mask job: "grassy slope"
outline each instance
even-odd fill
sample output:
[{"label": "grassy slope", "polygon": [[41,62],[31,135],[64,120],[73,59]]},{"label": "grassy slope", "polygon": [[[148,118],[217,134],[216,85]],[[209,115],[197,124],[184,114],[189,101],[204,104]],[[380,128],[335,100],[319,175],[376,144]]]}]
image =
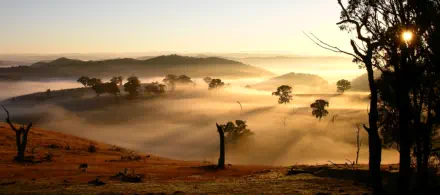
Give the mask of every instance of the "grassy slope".
[{"label": "grassy slope", "polygon": [[[205,193],[227,193],[254,194],[261,192],[276,194],[284,193],[301,194],[315,193],[319,192],[360,194],[368,191],[365,186],[353,185],[352,181],[313,176],[308,174],[301,174],[294,176],[285,176],[286,168],[280,167],[240,165],[232,165],[221,171],[209,169],[210,162],[194,162],[174,160],[151,155],[148,159],[145,154],[140,154],[144,159],[137,161],[121,161],[121,156],[128,155],[129,151],[123,148],[119,151],[111,150],[113,146],[73,136],[35,128],[29,134],[28,155],[32,155],[31,150],[36,147],[34,155],[38,159],[44,156],[48,151],[54,155],[52,161],[47,161],[37,164],[18,164],[11,159],[15,156],[15,135],[6,123],[0,123],[0,194],[11,194],[42,193],[57,194],[61,193],[72,194],[93,194],[105,192],[123,192],[128,194],[139,193],[157,193],[162,192],[171,194],[179,191],[192,194]],[[142,183],[123,183],[117,180],[110,180],[110,176],[118,172],[122,172],[124,168],[135,169],[136,173],[146,175]],[[101,180],[108,183],[104,186],[88,186],[87,182],[96,178],[100,175]],[[89,163],[89,168],[86,173],[77,168],[81,163]],[[92,144],[98,147],[97,153],[89,153],[87,149]],[[49,148],[52,144],[61,148]],[[70,145],[70,150],[65,149],[66,145]]]}]

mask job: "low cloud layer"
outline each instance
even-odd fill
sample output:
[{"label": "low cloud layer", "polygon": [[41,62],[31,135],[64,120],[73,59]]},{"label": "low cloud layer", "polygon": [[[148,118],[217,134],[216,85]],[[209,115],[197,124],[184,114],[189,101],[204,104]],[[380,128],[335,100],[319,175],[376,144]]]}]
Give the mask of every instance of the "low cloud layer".
[{"label": "low cloud layer", "polygon": [[[216,130],[215,123],[221,124],[239,119],[247,121],[248,126],[255,134],[250,138],[237,145],[227,147],[227,162],[235,164],[258,164],[281,165],[304,164],[322,164],[330,160],[334,162],[343,162],[347,159],[354,160],[356,156],[356,124],[367,124],[367,113],[368,95],[360,93],[347,93],[343,95],[323,94],[302,94],[294,89],[295,95],[291,104],[287,105],[279,105],[276,97],[271,95],[270,91],[258,91],[247,89],[237,85],[221,90],[208,90],[206,84],[198,83],[196,87],[178,86],[176,91],[162,96],[150,97],[143,97],[135,101],[123,100],[117,101],[111,96],[95,97],[92,93],[80,99],[58,100],[50,101],[43,104],[33,104],[29,107],[24,104],[16,103],[8,105],[14,115],[39,116],[38,126],[51,130],[58,131],[158,155],[179,159],[217,161],[219,140]],[[330,102],[329,115],[320,121],[311,115],[310,105],[314,100],[322,98]],[[366,133],[362,130],[361,137],[363,144],[361,151],[360,163],[368,163],[368,141]],[[386,149],[383,153],[383,163],[389,163],[397,162],[397,152]],[[237,101],[241,103],[243,107],[242,112]],[[3,112],[0,117],[5,117]]]}]

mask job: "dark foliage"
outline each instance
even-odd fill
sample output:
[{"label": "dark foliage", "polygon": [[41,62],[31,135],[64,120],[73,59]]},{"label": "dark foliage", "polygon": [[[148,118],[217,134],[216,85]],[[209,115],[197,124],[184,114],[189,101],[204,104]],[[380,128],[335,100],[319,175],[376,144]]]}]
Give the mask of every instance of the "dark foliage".
[{"label": "dark foliage", "polygon": [[278,104],[285,104],[290,103],[290,100],[292,100],[292,87],[291,87],[287,85],[283,85],[279,87],[278,87],[276,92],[273,92],[272,95],[279,96]]}]

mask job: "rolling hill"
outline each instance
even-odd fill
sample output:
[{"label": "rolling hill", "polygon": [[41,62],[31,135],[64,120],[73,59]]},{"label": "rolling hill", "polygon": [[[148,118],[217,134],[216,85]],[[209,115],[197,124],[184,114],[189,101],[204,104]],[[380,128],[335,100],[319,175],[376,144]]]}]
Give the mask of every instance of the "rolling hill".
[{"label": "rolling hill", "polygon": [[95,61],[85,61],[66,58],[63,57],[49,62],[38,62],[29,66],[25,66],[5,68],[0,68],[0,78],[6,76],[11,77],[18,77],[22,80],[47,79],[56,78],[64,78],[68,79],[77,78],[81,76],[98,77],[126,76],[135,75],[140,77],[163,76],[167,74],[185,74],[192,77],[214,76],[219,77],[236,77],[234,78],[269,76],[273,75],[272,73],[263,69],[241,63],[241,62],[215,57],[200,58],[175,55],[167,55],[141,60],[130,58],[114,59]]},{"label": "rolling hill", "polygon": [[322,78],[316,75],[310,74],[300,73],[296,73],[292,72],[287,74],[272,78],[252,86],[251,87],[255,89],[266,90],[273,90],[282,85],[288,85],[294,87],[304,86],[309,87],[326,87],[328,86],[328,82]]}]

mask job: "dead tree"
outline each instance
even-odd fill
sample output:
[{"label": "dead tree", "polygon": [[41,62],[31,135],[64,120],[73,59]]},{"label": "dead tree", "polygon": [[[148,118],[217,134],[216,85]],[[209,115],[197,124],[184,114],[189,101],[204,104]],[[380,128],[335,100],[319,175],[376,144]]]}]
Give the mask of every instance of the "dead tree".
[{"label": "dead tree", "polygon": [[20,161],[24,161],[25,159],[25,154],[27,142],[28,134],[33,124],[30,122],[26,127],[23,125],[18,129],[13,125],[10,119],[10,115],[8,110],[3,106],[2,106],[5,111],[7,115],[7,117],[5,121],[9,124],[11,128],[16,134],[16,141],[17,151],[17,155],[15,158],[15,160]]},{"label": "dead tree", "polygon": [[218,162],[218,168],[220,169],[224,169],[225,167],[225,139],[224,132],[223,128],[216,123],[217,129],[219,134],[220,142],[220,156]]}]

